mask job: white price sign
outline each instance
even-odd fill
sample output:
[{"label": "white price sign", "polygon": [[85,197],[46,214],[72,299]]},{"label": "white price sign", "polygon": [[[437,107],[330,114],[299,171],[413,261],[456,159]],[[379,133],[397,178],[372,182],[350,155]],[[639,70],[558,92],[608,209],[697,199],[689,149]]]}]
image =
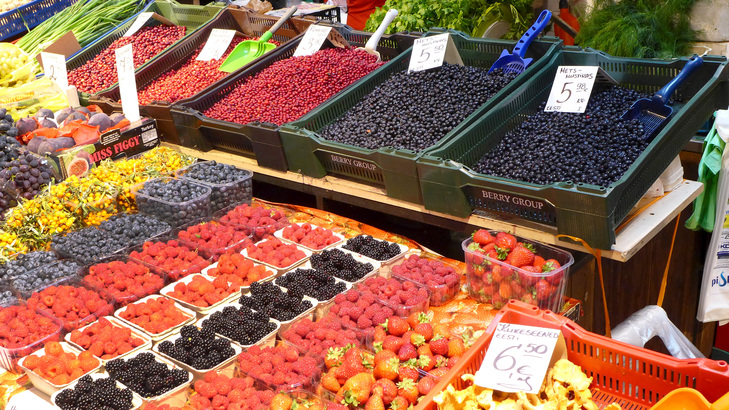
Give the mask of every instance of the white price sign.
[{"label": "white price sign", "polygon": [[560,330],[505,323],[500,323],[497,327],[482,364],[475,376],[475,384],[482,387],[489,388],[505,392],[517,392],[538,393],[548,369],[553,352],[560,335]]},{"label": "white price sign", "polygon": [[592,91],[599,67],[595,66],[560,66],[557,71],[549,97],[544,111],[553,112],[561,112],[584,113]]},{"label": "white price sign", "polygon": [[56,82],[64,91],[68,86],[67,70],[66,65],[65,56],[60,54],[41,52],[41,57],[45,74],[50,79]]},{"label": "white price sign", "polygon": [[154,13],[152,12],[144,12],[139,14],[137,18],[123,36],[124,37],[129,37],[135,33],[151,18]]},{"label": "white price sign", "polygon": [[303,56],[310,56],[319,50],[328,36],[332,28],[318,25],[310,25],[306,33],[305,33],[293,55],[294,57]]},{"label": "white price sign", "polygon": [[196,59],[200,61],[218,60],[222,57],[227,49],[236,33],[235,30],[217,29],[213,29],[210,34],[206,43]]},{"label": "white price sign", "polygon": [[439,35],[422,38],[415,40],[412,51],[408,71],[410,72],[415,71],[419,71],[442,66],[444,61],[450,36],[447,32]]},{"label": "white price sign", "polygon": [[118,75],[120,95],[122,102],[122,109],[125,116],[130,122],[137,121],[140,117],[135,75],[134,74],[134,65],[132,44],[128,44],[115,50],[116,66]]}]

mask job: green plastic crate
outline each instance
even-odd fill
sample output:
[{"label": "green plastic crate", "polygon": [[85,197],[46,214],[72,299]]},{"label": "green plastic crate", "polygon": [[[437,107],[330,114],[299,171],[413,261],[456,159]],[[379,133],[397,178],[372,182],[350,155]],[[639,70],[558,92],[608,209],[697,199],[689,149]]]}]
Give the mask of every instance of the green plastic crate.
[{"label": "green plastic crate", "polygon": [[714,111],[727,106],[729,99],[727,59],[723,57],[706,56],[703,63],[678,89],[672,98],[684,102],[674,105],[674,115],[666,126],[618,181],[606,188],[588,184],[563,182],[547,185],[540,185],[480,174],[469,169],[502,140],[504,134],[516,127],[528,116],[536,112],[539,105],[548,98],[557,68],[562,65],[598,65],[623,86],[651,94],[657,91],[677,75],[686,63],[687,58],[669,61],[613,57],[600,52],[570,47],[552,59],[541,71],[526,82],[519,91],[443,146],[426,152],[417,162],[425,209],[466,218],[476,210],[501,219],[507,218],[556,227],[558,233],[580,237],[592,246],[608,250],[615,241],[615,230],[629,212]]},{"label": "green plastic crate", "polygon": [[[333,122],[346,113],[368,94],[395,74],[408,69],[411,53],[410,49],[371,74],[352,88],[321,105],[299,120],[283,126],[279,131],[290,170],[320,179],[329,174],[341,175],[364,183],[384,186],[389,197],[418,204],[422,204],[422,200],[415,161],[421,154],[410,150],[385,147],[375,150],[362,148],[321,138],[318,132],[325,126]],[[547,37],[532,43],[527,52],[527,57],[535,58],[532,64],[521,74],[468,117],[433,146],[438,146],[456,135],[466,127],[488,112],[501,100],[518,89],[521,84],[545,65],[561,48],[562,40]],[[425,35],[450,33],[465,65],[489,69],[504,49],[513,50],[515,41],[473,38],[458,31],[435,29]]]},{"label": "green plastic crate", "polygon": [[[155,0],[146,7],[142,12],[154,12],[166,18],[176,25],[186,27],[186,33],[182,38],[168,48],[168,50],[186,39],[191,35],[211,21],[224,10],[224,3],[214,3],[210,5],[202,6],[184,5],[172,0]],[[115,41],[123,36],[137,18],[128,20],[89,45],[79,52],[69,57],[66,62],[68,72],[83,65],[107,48]],[[160,57],[164,53],[160,53],[142,65],[134,69],[137,72]],[[142,27],[148,27],[160,24],[157,20],[150,18]],[[79,92],[80,100],[87,102],[91,94]]]}]

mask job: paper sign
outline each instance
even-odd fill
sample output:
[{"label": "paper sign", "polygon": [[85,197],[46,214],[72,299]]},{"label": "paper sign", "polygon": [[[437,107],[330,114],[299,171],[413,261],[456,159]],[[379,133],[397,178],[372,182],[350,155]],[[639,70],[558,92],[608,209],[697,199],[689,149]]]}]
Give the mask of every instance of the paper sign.
[{"label": "paper sign", "polygon": [[123,36],[124,37],[128,37],[134,34],[151,18],[154,13],[152,12],[145,12],[141,13]]},{"label": "paper sign", "polygon": [[583,113],[585,110],[590,97],[591,92],[597,76],[598,66],[560,66],[557,71],[549,97],[544,111],[551,112],[562,112]]},{"label": "paper sign", "polygon": [[213,29],[210,34],[206,43],[196,59],[200,61],[208,61],[212,59],[217,60],[221,58],[224,54],[236,33],[236,30],[217,29]]},{"label": "paper sign", "polygon": [[65,55],[43,52],[41,52],[41,57],[45,74],[52,80],[56,82],[64,91],[68,86],[67,70],[66,66]]},{"label": "paper sign", "polygon": [[300,42],[293,56],[295,57],[302,56],[308,56],[313,54],[320,49],[332,29],[330,27],[315,25],[310,25]]},{"label": "paper sign", "polygon": [[453,40],[448,33],[422,38],[415,40],[411,54],[408,72],[416,71],[420,71],[442,66],[444,62],[454,64],[463,65],[462,60]]},{"label": "paper sign", "polygon": [[140,118],[138,98],[134,70],[134,65],[132,44],[128,44],[115,50],[116,64],[118,75],[120,95],[122,102],[122,109],[125,116],[130,122],[136,121]]},{"label": "paper sign", "polygon": [[560,335],[561,330],[504,323],[500,323],[497,327],[480,368],[475,375],[475,384],[482,387],[489,388],[505,392],[517,392],[538,393],[550,364],[555,345]]}]

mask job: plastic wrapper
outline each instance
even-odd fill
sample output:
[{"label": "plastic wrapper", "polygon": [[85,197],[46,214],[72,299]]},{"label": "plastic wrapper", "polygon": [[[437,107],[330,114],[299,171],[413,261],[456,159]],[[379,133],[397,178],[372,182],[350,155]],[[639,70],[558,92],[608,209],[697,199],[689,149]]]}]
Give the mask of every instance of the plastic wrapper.
[{"label": "plastic wrapper", "polygon": [[67,97],[61,88],[50,79],[43,77],[43,78],[24,84],[13,87],[0,87],[0,106],[6,108],[8,113],[16,120],[23,117],[32,116],[41,108],[45,108],[56,111],[66,107],[69,105]]}]

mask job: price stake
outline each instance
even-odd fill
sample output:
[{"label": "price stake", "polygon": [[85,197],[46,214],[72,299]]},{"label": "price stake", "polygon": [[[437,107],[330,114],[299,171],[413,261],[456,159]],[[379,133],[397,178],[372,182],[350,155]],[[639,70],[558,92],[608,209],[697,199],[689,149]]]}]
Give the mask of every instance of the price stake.
[{"label": "price stake", "polygon": [[67,69],[64,55],[60,54],[41,52],[41,57],[45,74],[52,80],[56,82],[64,91],[68,86]]},{"label": "price stake", "polygon": [[120,95],[122,102],[122,109],[125,117],[131,122],[137,121],[140,117],[135,75],[134,74],[134,65],[132,44],[128,44],[115,50],[116,64],[118,75]]},{"label": "price stake", "polygon": [[124,37],[129,37],[135,33],[153,16],[154,12],[145,12],[141,13],[123,36]]},{"label": "price stake", "polygon": [[482,387],[507,392],[515,392],[538,393],[548,369],[551,357],[560,334],[560,330],[505,323],[499,323],[480,368],[475,375],[475,384]]},{"label": "price stake", "polygon": [[300,42],[293,56],[295,57],[302,56],[310,56],[320,49],[326,39],[331,31],[331,27],[328,27],[316,25],[310,25]]},{"label": "price stake", "polygon": [[592,89],[596,80],[599,66],[560,66],[557,71],[549,97],[544,111],[551,112],[561,112],[584,113],[591,94]]},{"label": "price stake", "polygon": [[411,54],[408,70],[408,72],[416,71],[420,71],[442,66],[445,61],[452,64],[464,65],[452,39],[448,33],[438,35],[426,37],[415,40]]},{"label": "price stake", "polygon": [[196,59],[196,60],[201,61],[217,60],[221,58],[227,49],[236,33],[235,30],[217,29],[213,29],[210,34],[206,43]]}]

